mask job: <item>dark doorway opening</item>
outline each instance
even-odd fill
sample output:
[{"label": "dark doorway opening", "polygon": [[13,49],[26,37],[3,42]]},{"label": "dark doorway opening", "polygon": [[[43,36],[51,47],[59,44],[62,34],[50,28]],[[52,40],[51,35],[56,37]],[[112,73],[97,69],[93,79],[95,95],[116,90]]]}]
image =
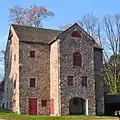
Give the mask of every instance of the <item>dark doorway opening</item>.
[{"label": "dark doorway opening", "polygon": [[120,111],[120,103],[106,103],[105,106],[105,115],[110,116],[114,116],[115,115],[115,111]]},{"label": "dark doorway opening", "polygon": [[81,98],[77,97],[73,97],[75,98],[71,98],[69,101],[69,114],[72,115],[84,115],[85,113],[85,100]]}]

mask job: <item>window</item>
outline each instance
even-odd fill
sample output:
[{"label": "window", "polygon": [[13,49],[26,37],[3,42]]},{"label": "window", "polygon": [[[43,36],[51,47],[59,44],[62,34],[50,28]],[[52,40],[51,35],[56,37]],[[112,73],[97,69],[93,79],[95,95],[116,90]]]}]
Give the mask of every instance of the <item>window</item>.
[{"label": "window", "polygon": [[16,61],[16,55],[14,55],[14,61]]},{"label": "window", "polygon": [[12,40],[11,39],[13,35],[11,30],[10,30],[8,38],[8,40]]},{"label": "window", "polygon": [[14,80],[14,90],[16,87],[16,80]]},{"label": "window", "polygon": [[12,102],[10,100],[10,108],[12,108]]},{"label": "window", "polygon": [[8,103],[7,101],[6,106],[8,109]]},{"label": "window", "polygon": [[85,86],[86,88],[87,84],[87,76],[82,76],[82,86]]},{"label": "window", "polygon": [[78,105],[78,98],[74,98],[73,100],[73,104],[76,105]]},{"label": "window", "polygon": [[68,76],[68,84],[69,86],[73,85],[73,76]]},{"label": "window", "polygon": [[47,106],[47,100],[42,100],[42,106]]},{"label": "window", "polygon": [[6,67],[8,68],[8,63],[6,63]]},{"label": "window", "polygon": [[74,31],[71,36],[74,37],[79,37],[80,39],[81,35],[78,31]]},{"label": "window", "polygon": [[30,87],[35,87],[35,78],[30,78]]},{"label": "window", "polygon": [[30,51],[30,57],[35,58],[35,51]]},{"label": "window", "polygon": [[80,53],[76,52],[73,54],[73,66],[82,66],[82,57]]}]

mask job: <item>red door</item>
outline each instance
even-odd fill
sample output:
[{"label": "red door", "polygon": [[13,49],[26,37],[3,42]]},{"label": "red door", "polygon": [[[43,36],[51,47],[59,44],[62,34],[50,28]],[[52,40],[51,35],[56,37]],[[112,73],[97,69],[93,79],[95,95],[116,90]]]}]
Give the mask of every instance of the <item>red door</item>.
[{"label": "red door", "polygon": [[37,115],[37,98],[30,98],[29,101],[29,115]]}]

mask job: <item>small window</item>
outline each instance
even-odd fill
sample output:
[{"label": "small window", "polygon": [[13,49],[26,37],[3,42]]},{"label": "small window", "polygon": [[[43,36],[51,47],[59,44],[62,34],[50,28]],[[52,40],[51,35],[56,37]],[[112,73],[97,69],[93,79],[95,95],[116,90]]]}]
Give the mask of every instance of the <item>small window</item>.
[{"label": "small window", "polygon": [[85,86],[86,88],[87,84],[87,76],[82,76],[82,86]]},{"label": "small window", "polygon": [[8,109],[8,103],[7,101],[6,106]]},{"label": "small window", "polygon": [[30,78],[30,87],[35,87],[35,80],[36,82],[35,78]]},{"label": "small window", "polygon": [[14,80],[14,90],[16,87],[16,80]]},{"label": "small window", "polygon": [[11,39],[13,35],[11,30],[10,30],[8,38],[8,40],[12,40]]},{"label": "small window", "polygon": [[78,105],[78,98],[74,98],[73,103],[74,105]]},{"label": "small window", "polygon": [[35,58],[35,51],[30,51],[30,57]]},{"label": "small window", "polygon": [[68,84],[69,86],[73,85],[73,76],[68,76]]},{"label": "small window", "polygon": [[74,31],[71,36],[73,37],[77,37],[81,38],[81,35],[78,31]]},{"label": "small window", "polygon": [[14,55],[14,61],[16,61],[16,55]]},{"label": "small window", "polygon": [[80,53],[76,52],[73,54],[73,66],[82,66],[82,57]]},{"label": "small window", "polygon": [[42,106],[47,106],[47,100],[42,100]]},{"label": "small window", "polygon": [[12,108],[12,102],[10,100],[10,108]]},{"label": "small window", "polygon": [[8,63],[6,63],[6,67],[8,68]]}]

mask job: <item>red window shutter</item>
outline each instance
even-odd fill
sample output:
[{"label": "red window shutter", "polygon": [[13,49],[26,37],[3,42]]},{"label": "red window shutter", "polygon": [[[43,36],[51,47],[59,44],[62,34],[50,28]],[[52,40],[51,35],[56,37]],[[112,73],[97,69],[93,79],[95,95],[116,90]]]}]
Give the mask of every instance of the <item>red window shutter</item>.
[{"label": "red window shutter", "polygon": [[35,51],[30,51],[30,57],[31,57],[35,58]]},{"label": "red window shutter", "polygon": [[38,51],[36,51],[35,54],[36,57],[40,57],[40,52]]},{"label": "red window shutter", "polygon": [[35,82],[36,82],[35,78],[30,78],[30,87],[35,87]]},{"label": "red window shutter", "polygon": [[81,35],[78,31],[74,31],[71,36],[74,37],[81,37]]},{"label": "red window shutter", "polygon": [[50,99],[50,110],[51,114],[54,114],[54,99]]},{"label": "red window shutter", "polygon": [[82,66],[82,59],[81,54],[80,54],[76,52],[76,53],[73,54],[73,66]]}]

